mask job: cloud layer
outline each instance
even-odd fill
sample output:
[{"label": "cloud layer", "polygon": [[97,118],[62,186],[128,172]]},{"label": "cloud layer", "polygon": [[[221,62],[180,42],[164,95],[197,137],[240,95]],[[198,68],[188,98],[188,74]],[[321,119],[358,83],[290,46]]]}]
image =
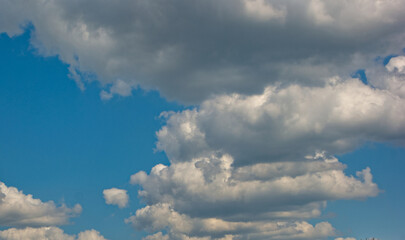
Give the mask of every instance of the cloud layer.
[{"label": "cloud layer", "polygon": [[187,102],[199,102],[215,94],[231,93],[235,92],[245,94],[260,93],[267,85],[277,82],[285,84],[296,83],[308,85],[319,85],[326,78],[337,75],[344,78],[360,68],[367,68],[375,57],[399,52],[403,47],[405,5],[403,0],[382,1],[374,0],[335,1],[327,0],[282,1],[278,0],[228,0],[190,1],[180,0],[162,1],[124,0],[112,3],[105,1],[40,1],[2,0],[0,31],[13,35],[22,33],[21,27],[31,22],[33,26],[31,42],[41,55],[58,55],[60,59],[70,65],[71,76],[83,87],[83,81],[98,79],[106,88],[101,94],[102,99],[109,99],[115,94],[126,96],[139,84],[145,88],[157,89],[166,97]]},{"label": "cloud layer", "polygon": [[41,200],[33,198],[30,194],[26,195],[21,191],[14,187],[7,187],[4,183],[0,182],[0,226],[40,226],[59,225],[67,223],[69,218],[80,214],[82,209],[79,203],[72,208],[69,208],[64,205],[57,207],[53,201],[43,202]]}]

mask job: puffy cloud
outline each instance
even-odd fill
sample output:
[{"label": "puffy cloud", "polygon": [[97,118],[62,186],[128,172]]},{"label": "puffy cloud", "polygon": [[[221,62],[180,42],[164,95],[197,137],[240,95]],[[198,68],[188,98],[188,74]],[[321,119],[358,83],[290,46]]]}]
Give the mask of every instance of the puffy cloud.
[{"label": "puffy cloud", "polygon": [[[370,169],[366,168],[357,172],[356,177],[344,174],[346,166],[338,161],[333,155],[350,151],[367,141],[391,142],[403,144],[405,139],[405,98],[390,89],[373,87],[363,83],[358,79],[343,80],[337,77],[331,79],[323,86],[304,86],[296,85],[267,87],[262,94],[253,95],[231,94],[217,96],[205,101],[197,108],[174,113],[162,113],[168,123],[157,133],[158,139],[157,148],[167,154],[171,162],[170,166],[156,165],[149,174],[142,171],[131,176],[130,182],[142,186],[139,195],[148,205],[126,220],[136,228],[146,230],[157,235],[175,239],[323,239],[336,234],[332,226],[325,221],[312,226],[306,220],[318,217],[329,200],[360,199],[376,196],[380,191],[373,181]],[[168,231],[167,235],[158,235],[164,229]]]},{"label": "puffy cloud", "polygon": [[[332,156],[352,150],[365,141],[381,141],[403,143],[405,134],[405,91],[403,87],[403,58],[394,58],[385,66],[375,66],[374,58],[399,52],[403,48],[405,0],[380,1],[376,0],[335,1],[331,0],[213,0],[201,1],[177,0],[165,1],[122,0],[118,3],[106,1],[65,1],[43,0],[38,1],[0,0],[5,8],[0,9],[0,29],[12,35],[21,33],[20,24],[33,24],[31,43],[42,56],[56,55],[69,66],[70,74],[82,88],[86,81],[97,80],[102,84],[101,98],[107,100],[115,95],[128,96],[134,87],[159,90],[163,96],[187,103],[202,103],[197,108],[176,113],[164,113],[168,122],[158,133],[157,149],[165,151],[171,162],[170,166],[156,165],[149,174],[141,172],[131,176],[131,182],[142,186],[139,194],[148,205],[126,220],[137,228],[149,230],[153,234],[145,239],[323,239],[336,233],[327,221],[312,225],[307,220],[320,215],[328,200],[365,198],[377,195],[379,191],[368,168],[358,172],[356,177],[344,174],[345,166]],[[343,80],[359,69],[365,69],[371,86],[366,85],[356,79]],[[120,205],[123,198],[111,200],[105,201]]]},{"label": "puffy cloud", "polygon": [[126,96],[139,84],[144,88],[157,89],[166,97],[187,102],[198,102],[216,94],[236,92],[242,94],[260,93],[265,86],[275,82],[298,83],[308,85],[321,84],[325,78],[335,75],[346,76],[357,69],[368,67],[376,56],[383,56],[401,51],[403,45],[405,4],[403,0],[382,1],[374,0],[335,1],[331,0],[306,0],[298,2],[291,0],[227,0],[191,1],[179,0],[163,1],[123,0],[113,3],[106,1],[44,1],[1,0],[0,21],[0,31],[13,35],[21,33],[21,27],[29,22],[33,23],[32,44],[43,55],[58,55],[60,59],[70,65],[71,76],[80,84],[97,78],[105,88],[101,93],[102,99],[109,99],[115,94]]},{"label": "puffy cloud", "polygon": [[89,230],[79,233],[77,238],[73,235],[69,235],[64,233],[62,229],[55,227],[46,227],[36,228],[26,227],[28,228],[21,229],[11,228],[0,232],[0,240],[22,240],[20,239],[29,240],[106,240],[100,233],[94,230]]},{"label": "puffy cloud", "polygon": [[386,89],[402,98],[405,98],[405,56],[397,56],[391,58],[388,63],[384,66],[381,64],[371,67],[373,68],[366,69],[366,73],[368,81],[374,86],[380,88]]},{"label": "puffy cloud", "polygon": [[86,230],[88,231],[80,232],[78,235],[78,236],[77,240],[106,240],[98,231],[94,230]]},{"label": "puffy cloud", "polygon": [[219,239],[232,236],[228,239],[322,239],[328,236],[332,236],[336,233],[329,223],[323,222],[313,226],[302,220],[320,216],[322,208],[324,208],[327,200],[350,199],[358,199],[377,195],[379,191],[368,168],[357,173],[358,178],[347,176],[343,173],[344,165],[340,163],[335,158],[329,159],[320,154],[316,158],[304,160],[300,162],[283,162],[255,164],[238,168],[232,165],[233,159],[228,155],[197,158],[185,162],[173,163],[169,166],[159,165],[155,166],[149,175],[144,172],[139,172],[131,176],[131,183],[141,185],[142,189],[139,194],[147,204],[146,208],[139,209],[136,214],[127,219],[127,223],[132,223],[135,228],[154,232],[164,229],[170,229],[169,239],[189,239],[185,237],[198,237],[202,239]]},{"label": "puffy cloud", "polygon": [[168,235],[164,235],[160,232],[157,233],[152,235],[146,236],[148,237],[143,238],[143,240],[169,240],[169,236]]},{"label": "puffy cloud", "polygon": [[[282,218],[292,218],[297,217],[302,218],[318,216],[320,214],[319,209],[323,206],[322,202],[328,200],[364,198],[370,196],[375,196],[378,192],[378,188],[372,181],[372,176],[368,168],[357,174],[361,180],[344,175],[342,170],[346,167],[335,160],[313,160],[302,163],[291,162],[283,163],[270,163],[236,168],[232,167],[232,160],[230,156],[225,155],[221,157],[199,158],[181,163],[175,163],[169,166],[158,165],[154,167],[149,175],[143,172],[139,172],[131,177],[131,183],[141,185],[143,189],[139,194],[150,206],[162,202],[170,204],[176,210],[194,217],[218,217],[235,220],[259,218],[267,219]],[[303,165],[307,168],[311,168],[312,172],[303,168],[301,173],[297,172],[291,172]],[[261,170],[249,171],[254,168]],[[249,175],[243,177],[243,172]],[[273,175],[275,169],[278,173]]]},{"label": "puffy cloud", "polygon": [[110,188],[112,189],[105,189],[103,192],[104,197],[106,202],[106,204],[117,205],[120,207],[118,208],[123,208],[127,206],[128,204],[129,197],[126,190],[114,188]]},{"label": "puffy cloud", "polygon": [[[280,239],[321,239],[334,234],[334,229],[328,222],[322,222],[313,226],[306,222],[262,222],[258,221],[254,222],[228,222],[220,219],[210,218],[203,219],[191,218],[185,215],[179,213],[172,209],[166,204],[156,204],[158,205],[148,206],[142,209],[138,210],[135,216],[131,217],[128,221],[133,223],[135,227],[142,229],[147,229],[153,231],[169,227],[171,237],[168,239],[194,239],[194,237],[188,237],[189,235],[194,236],[198,239]],[[153,240],[156,234],[151,236]]]},{"label": "puffy cloud", "polygon": [[0,226],[35,226],[58,225],[67,223],[69,218],[74,216],[80,213],[82,209],[79,203],[72,208],[69,208],[64,205],[57,207],[53,201],[43,202],[41,200],[33,198],[30,194],[26,195],[21,191],[14,187],[7,187],[4,183],[0,182]]},{"label": "puffy cloud", "polygon": [[364,84],[356,78],[344,81],[333,77],[329,83],[322,87],[304,87],[297,85],[292,85],[285,88],[279,87],[267,87],[262,94],[249,96],[237,94],[220,96],[203,102],[198,109],[187,110],[179,113],[168,113],[167,125],[162,128],[157,134],[159,140],[157,148],[166,152],[172,162],[187,161],[194,157],[208,153],[217,152],[229,153],[234,159],[236,165],[246,165],[255,162],[273,162],[283,160],[298,160],[317,151],[326,151],[331,154],[343,153],[353,149],[365,141],[388,141],[403,142],[405,134],[405,99],[398,96],[391,92],[384,89],[376,89]]},{"label": "puffy cloud", "polygon": [[405,74],[405,56],[398,56],[390,59],[390,60],[386,66],[387,70],[391,72],[396,70],[397,71],[400,73]]}]

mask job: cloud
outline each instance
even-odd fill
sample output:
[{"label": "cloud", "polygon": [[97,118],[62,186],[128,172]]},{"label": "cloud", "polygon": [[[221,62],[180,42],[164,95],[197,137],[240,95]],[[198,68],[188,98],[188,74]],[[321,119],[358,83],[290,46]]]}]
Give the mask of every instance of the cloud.
[{"label": "cloud", "polygon": [[103,192],[104,197],[106,202],[106,204],[115,205],[119,206],[119,208],[123,208],[127,206],[128,204],[129,197],[126,190],[114,188],[110,188],[112,189],[105,189]]},{"label": "cloud", "polygon": [[106,240],[98,231],[94,230],[86,230],[88,231],[80,232],[78,235],[78,236],[77,240]]},{"label": "cloud", "polygon": [[[295,239],[300,238],[316,239],[334,235],[334,229],[327,223],[322,223],[317,227],[295,219],[308,219],[320,216],[320,212],[325,206],[326,200],[351,199],[358,199],[377,195],[379,191],[368,168],[357,173],[358,178],[347,176],[342,171],[346,167],[335,159],[328,159],[323,156],[317,156],[317,160],[313,159],[301,162],[286,162],[259,164],[255,164],[248,167],[232,167],[232,158],[228,155],[193,159],[189,161],[178,163],[173,163],[169,166],[159,165],[155,166],[149,175],[144,172],[140,172],[131,176],[131,184],[139,184],[142,188],[138,195],[146,202],[147,206],[137,211],[135,215],[127,219],[127,223],[132,223],[135,228],[153,232],[168,228],[172,234],[183,234],[190,236],[220,238],[229,235],[237,235],[244,239],[248,236],[252,239]],[[321,226],[326,227],[326,231],[318,231]],[[299,229],[304,229],[301,237]]]},{"label": "cloud", "polygon": [[229,153],[234,159],[234,164],[241,165],[287,160],[291,161],[303,159],[306,155],[312,155],[317,151],[325,151],[331,155],[344,153],[354,149],[366,141],[390,142],[404,143],[405,129],[405,99],[385,89],[376,89],[364,84],[358,79],[343,80],[334,77],[324,87],[304,87],[297,85],[291,85],[287,87],[267,87],[262,94],[248,96],[238,94],[224,95],[203,102],[198,109],[187,110],[177,113],[167,113],[167,124],[157,134],[158,138],[157,149],[164,151],[173,162],[187,161],[197,156],[215,152]]},{"label": "cloud", "polygon": [[[157,205],[149,206],[142,209],[138,210],[136,216],[131,217],[128,221],[132,222],[134,226],[140,229],[148,229],[152,231],[163,229],[167,227],[171,230],[169,239],[188,239],[189,235],[194,236],[198,239],[222,239],[228,237],[228,239],[248,239],[262,239],[321,239],[334,234],[334,229],[328,222],[322,222],[313,226],[306,222],[262,222],[258,221],[254,222],[229,222],[214,218],[202,219],[191,218],[185,215],[179,213],[172,209],[168,205],[162,204]],[[154,239],[155,236],[151,235],[150,239]]]},{"label": "cloud", "polygon": [[398,56],[390,59],[390,60],[386,66],[386,67],[389,72],[398,71],[398,73],[405,74],[405,56]]},{"label": "cloud", "polygon": [[73,208],[69,208],[64,205],[57,207],[54,202],[50,201],[46,202],[42,202],[41,200],[33,198],[30,194],[26,195],[21,191],[14,187],[7,187],[4,183],[0,182],[0,226],[36,226],[57,225],[66,224],[69,218],[80,214],[82,207],[77,203]]},{"label": "cloud", "polygon": [[337,75],[343,78],[358,69],[371,66],[375,57],[399,52],[403,47],[405,5],[403,0],[384,1],[372,0],[337,1],[327,0],[306,0],[298,2],[291,0],[228,0],[190,1],[180,0],[162,1],[122,0],[117,3],[91,1],[40,1],[2,0],[0,31],[13,36],[22,32],[21,28],[29,22],[33,24],[31,44],[43,56],[58,55],[61,60],[69,65],[70,75],[84,88],[83,82],[98,80],[103,88],[101,95],[102,99],[109,99],[115,94],[126,96],[131,93],[131,89],[139,85],[146,89],[158,89],[164,97],[188,103],[198,103],[216,94],[232,93],[247,94],[258,94],[268,85],[277,82],[285,84],[321,85],[325,78]]},{"label": "cloud", "polygon": [[340,238],[335,238],[335,240],[357,240],[355,238],[347,237],[349,238],[344,238],[338,237]]},{"label": "cloud", "polygon": [[[333,156],[351,151],[367,141],[386,142],[404,145],[405,127],[405,97],[403,57],[393,57],[386,66],[373,59],[402,52],[405,30],[404,0],[381,1],[375,0],[336,1],[332,0],[211,0],[201,1],[179,0],[164,1],[122,0],[118,3],[105,1],[38,1],[2,0],[7,8],[0,9],[0,18],[11,20],[0,22],[0,30],[12,35],[21,34],[21,27],[31,23],[31,44],[38,53],[45,56],[56,55],[69,66],[70,75],[83,89],[89,81],[99,81],[101,88],[100,98],[107,100],[116,95],[129,96],[133,88],[156,89],[165,97],[187,104],[196,103],[197,107],[175,113],[162,113],[168,123],[157,133],[157,149],[165,152],[170,161],[170,166],[156,165],[149,174],[142,171],[131,176],[131,183],[141,185],[139,195],[147,205],[126,220],[136,228],[152,232],[146,239],[324,239],[337,233],[328,222],[308,223],[312,219],[320,216],[329,200],[360,199],[376,196],[379,192],[369,168],[358,171],[355,177],[344,173],[346,166]],[[127,205],[127,194],[116,195],[110,190],[104,194],[107,204]],[[365,69],[369,86],[349,76],[360,69]]]},{"label": "cloud", "polygon": [[142,171],[131,176],[130,182],[142,186],[138,194],[147,205],[126,220],[136,228],[157,234],[166,229],[168,239],[223,239],[323,239],[337,234],[329,222],[320,222],[314,225],[308,224],[308,219],[319,218],[328,201],[335,200],[361,199],[376,196],[380,191],[372,179],[371,169],[367,168],[357,172],[355,176],[347,176],[344,171],[346,167],[334,155],[351,151],[365,142],[372,141],[405,144],[405,98],[386,88],[377,88],[363,83],[358,79],[341,79],[336,77],[331,79],[323,86],[269,86],[260,94],[254,95],[230,94],[217,96],[203,102],[197,108],[161,114],[168,123],[157,132],[157,149],[164,151],[170,159],[170,166],[156,165],[149,174]]},{"label": "cloud", "polygon": [[400,56],[392,57],[389,61],[384,67],[383,64],[377,64],[370,68],[366,69],[365,74],[366,72],[367,79],[370,84],[378,88],[386,89],[402,98],[405,98],[405,56],[399,55]]},{"label": "cloud", "polygon": [[20,239],[29,240],[106,240],[100,233],[94,230],[89,230],[79,233],[77,237],[73,235],[69,235],[64,233],[62,229],[55,227],[46,227],[36,228],[26,227],[28,228],[21,229],[11,228],[6,230],[0,231],[0,240],[22,240]]},{"label": "cloud", "polygon": [[281,20],[285,19],[286,15],[286,13],[285,9],[276,9],[268,2],[264,0],[244,0],[243,2],[245,9],[247,15],[252,18],[255,19],[262,21],[266,21],[274,19],[281,19]]}]

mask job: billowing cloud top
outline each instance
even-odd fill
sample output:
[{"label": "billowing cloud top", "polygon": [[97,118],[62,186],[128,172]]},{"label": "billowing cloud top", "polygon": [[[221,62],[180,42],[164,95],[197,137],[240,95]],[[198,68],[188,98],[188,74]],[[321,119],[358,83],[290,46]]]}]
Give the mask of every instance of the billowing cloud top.
[{"label": "billowing cloud top", "polygon": [[107,87],[101,94],[102,98],[109,99],[115,94],[126,96],[131,93],[131,88],[139,84],[145,88],[157,89],[166,97],[187,102],[199,102],[214,94],[231,93],[235,92],[243,94],[260,93],[266,85],[276,82],[316,85],[332,75],[347,76],[358,69],[372,65],[372,59],[401,51],[405,28],[405,2],[401,0],[382,1],[372,0],[335,1],[331,0],[304,0],[299,2],[291,0],[176,0],[164,1],[124,0],[112,2],[91,0],[85,1],[41,1],[1,0],[0,20],[0,31],[13,35],[21,33],[21,27],[31,22],[33,26],[32,43],[43,55],[58,55],[60,59],[70,65],[71,75],[83,86],[82,81],[94,79],[91,75],[95,74],[100,82]]},{"label": "billowing cloud top", "polygon": [[67,223],[69,218],[78,215],[82,209],[79,204],[75,205],[74,208],[69,208],[64,205],[57,207],[52,201],[46,202],[42,202],[41,200],[33,198],[30,194],[26,195],[21,191],[13,187],[7,187],[4,183],[0,182],[0,226],[40,226],[59,225]]}]

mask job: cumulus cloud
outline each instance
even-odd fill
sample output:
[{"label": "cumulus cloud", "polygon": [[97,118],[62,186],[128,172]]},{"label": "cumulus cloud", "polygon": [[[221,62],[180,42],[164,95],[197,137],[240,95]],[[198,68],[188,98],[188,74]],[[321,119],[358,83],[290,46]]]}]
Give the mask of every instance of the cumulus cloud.
[{"label": "cumulus cloud", "polygon": [[0,21],[0,31],[13,36],[22,32],[21,27],[30,22],[33,26],[31,43],[44,56],[56,55],[69,66],[70,74],[82,87],[84,82],[94,80],[94,74],[105,88],[101,93],[102,99],[109,99],[115,94],[127,96],[138,84],[147,89],[157,89],[166,97],[186,102],[199,102],[215,94],[232,93],[249,94],[261,92],[264,87],[275,82],[315,85],[321,84],[325,78],[335,75],[344,77],[360,68],[367,68],[375,57],[400,52],[403,46],[405,4],[403,0],[382,1],[374,0],[335,1],[331,0],[306,0],[298,2],[291,0],[229,0],[189,1],[181,0],[161,1],[123,0],[114,3],[91,0],[87,1],[43,1],[1,0]]},{"label": "cumulus cloud", "polygon": [[167,125],[162,128],[157,134],[159,140],[157,146],[158,150],[164,150],[172,162],[186,161],[200,154],[219,152],[229,153],[234,159],[236,165],[243,165],[260,162],[273,162],[283,160],[301,159],[318,151],[326,151],[330,154],[339,154],[352,150],[365,141],[383,141],[404,142],[405,130],[405,99],[385,89],[376,89],[364,84],[359,79],[351,79],[344,81],[333,77],[324,87],[303,87],[295,84],[285,88],[269,87],[261,94],[248,96],[237,94],[220,96],[202,103],[198,109],[187,110],[179,113],[168,113]]},{"label": "cumulus cloud", "polygon": [[[214,218],[202,219],[195,219],[179,213],[165,205],[160,205],[149,206],[143,209],[137,211],[136,216],[132,217],[128,220],[141,229],[158,230],[168,227],[171,232],[169,233],[170,239],[225,239],[307,239],[321,239],[334,234],[334,229],[328,222],[321,222],[313,226],[306,222],[229,222]],[[153,240],[156,234],[149,237]],[[159,232],[157,236],[162,236]],[[194,237],[187,237],[191,235]],[[206,236],[208,232],[209,236]]]},{"label": "cumulus cloud", "polygon": [[26,227],[28,228],[21,229],[11,228],[0,232],[0,240],[22,240],[20,239],[29,240],[106,240],[100,233],[94,230],[89,230],[79,233],[77,237],[73,235],[69,235],[64,233],[62,229],[55,227],[46,227],[36,228]]},{"label": "cumulus cloud", "polygon": [[110,188],[112,189],[105,189],[103,192],[104,198],[106,202],[106,204],[115,205],[119,206],[119,208],[123,208],[127,206],[128,204],[129,197],[126,190],[114,188]]},{"label": "cumulus cloud", "polygon": [[327,200],[350,199],[358,199],[377,195],[379,191],[368,168],[357,173],[358,178],[347,176],[343,173],[344,165],[338,162],[336,158],[330,159],[320,157],[302,162],[289,162],[271,163],[252,165],[248,167],[233,167],[231,156],[225,155],[221,157],[198,158],[179,163],[173,163],[169,166],[159,165],[155,166],[149,175],[144,172],[139,172],[131,176],[131,183],[141,185],[142,189],[139,194],[148,205],[144,208],[139,210],[126,221],[136,228],[153,232],[168,228],[171,232],[171,239],[182,239],[174,236],[181,235],[193,237],[208,237],[214,239],[232,236],[236,239],[267,239],[321,239],[334,234],[334,230],[327,221],[314,226],[304,221],[295,219],[307,219],[320,216],[321,209],[325,206]]},{"label": "cumulus cloud", "polygon": [[50,201],[46,202],[42,202],[41,200],[33,198],[30,194],[26,195],[21,191],[14,187],[8,187],[2,182],[0,182],[0,226],[35,226],[58,225],[67,223],[69,218],[80,214],[82,207],[78,204],[71,208],[69,208],[64,205],[57,207],[54,202]]},{"label": "cumulus cloud", "polygon": [[[157,89],[163,96],[185,103],[198,103],[195,108],[175,113],[162,113],[168,123],[157,132],[157,149],[165,152],[171,162],[169,166],[158,164],[148,173],[141,171],[131,176],[131,183],[141,185],[139,195],[147,205],[126,220],[136,228],[150,231],[149,240],[158,239],[324,239],[337,233],[328,222],[308,223],[309,219],[319,217],[328,200],[359,199],[376,196],[379,191],[369,168],[358,171],[356,176],[345,175],[346,166],[332,156],[350,151],[367,141],[387,142],[403,144],[405,139],[405,113],[404,56],[393,57],[385,66],[374,59],[402,51],[405,32],[405,0],[380,1],[376,0],[335,1],[331,0],[210,0],[203,1],[177,0],[164,1],[122,0],[118,3],[106,1],[42,1],[0,0],[5,8],[0,9],[0,17],[9,21],[0,21],[0,30],[12,36],[22,33],[21,27],[31,23],[31,44],[43,56],[58,55],[61,60],[69,65],[70,75],[84,89],[86,82],[98,80],[103,89],[99,96],[106,101],[115,95],[128,96],[135,87],[140,86],[146,89]],[[103,192],[107,203],[125,207],[128,200],[125,190],[107,189]],[[365,69],[369,85],[349,77],[359,69]]]},{"label": "cumulus cloud", "polygon": [[365,84],[358,79],[341,79],[337,77],[331,79],[323,86],[269,86],[260,94],[254,95],[230,94],[217,96],[203,102],[198,108],[163,114],[168,123],[157,132],[158,139],[157,148],[165,152],[171,161],[170,166],[156,165],[149,174],[142,171],[131,176],[130,182],[142,186],[139,195],[147,205],[126,220],[135,227],[155,233],[151,238],[168,228],[167,239],[223,239],[324,239],[337,233],[327,221],[312,225],[307,220],[321,216],[322,211],[329,200],[360,199],[376,196],[380,191],[372,179],[371,169],[367,168],[357,172],[356,176],[349,176],[344,173],[346,167],[334,155],[351,151],[366,141],[391,142],[403,145],[405,138],[405,98],[386,88],[378,88]]},{"label": "cumulus cloud", "polygon": [[367,80],[374,86],[380,88],[386,89],[402,98],[405,98],[405,56],[399,55],[390,59],[388,63],[384,67],[382,64],[374,65],[372,68],[366,69]]}]

